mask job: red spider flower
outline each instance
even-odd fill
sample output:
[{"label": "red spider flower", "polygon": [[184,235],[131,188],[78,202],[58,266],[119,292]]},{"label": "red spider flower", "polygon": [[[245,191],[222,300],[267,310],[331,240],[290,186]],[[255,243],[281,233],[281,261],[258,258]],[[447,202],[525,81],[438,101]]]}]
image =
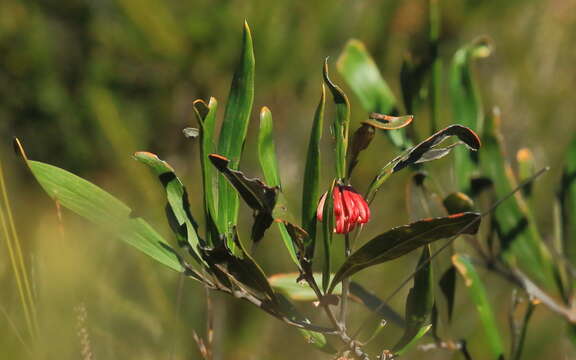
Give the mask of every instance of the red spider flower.
[{"label": "red spider flower", "polygon": [[[332,191],[333,199],[333,204],[335,224],[334,233],[345,234],[353,230],[357,224],[364,224],[368,222],[370,218],[370,209],[365,199],[350,186],[336,185]],[[322,222],[323,219],[323,212],[327,193],[324,193],[319,202],[317,210],[317,219]]]}]

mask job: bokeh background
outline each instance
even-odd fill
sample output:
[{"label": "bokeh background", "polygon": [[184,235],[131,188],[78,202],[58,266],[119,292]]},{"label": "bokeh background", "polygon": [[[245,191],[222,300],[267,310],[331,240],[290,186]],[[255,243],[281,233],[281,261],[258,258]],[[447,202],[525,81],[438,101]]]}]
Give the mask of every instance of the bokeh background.
[{"label": "bokeh background", "polygon": [[[61,166],[96,183],[122,199],[169,236],[163,217],[163,191],[149,171],[131,159],[132,152],[149,149],[172,163],[190,190],[192,207],[200,214],[200,177],[196,143],[183,137],[181,129],[195,124],[191,106],[194,99],[214,96],[224,104],[239,50],[243,20],[247,20],[253,32],[256,60],[256,86],[254,110],[242,167],[248,174],[259,175],[255,145],[258,109],[266,104],[273,112],[283,187],[291,207],[298,212],[307,138],[320,90],[322,61],[327,55],[334,61],[350,37],[364,41],[394,91],[399,95],[399,71],[404,54],[425,47],[428,29],[427,0],[240,1],[206,0],[170,1],[146,0],[1,0],[0,5],[0,154],[15,220],[36,295],[41,328],[39,343],[43,359],[200,359],[191,330],[203,332],[206,317],[205,290],[198,284],[185,280],[67,211],[59,219],[56,207],[40,189],[10,148],[13,135],[22,139],[30,158]],[[498,106],[503,114],[503,128],[510,156],[523,146],[533,149],[538,166],[550,165],[553,169],[535,186],[535,209],[544,238],[552,237],[551,198],[555,193],[564,152],[576,129],[574,93],[576,74],[576,0],[441,0],[442,20],[440,53],[446,70],[455,49],[484,34],[493,40],[494,54],[475,66],[486,109]],[[313,359],[329,358],[306,345],[296,331],[253,308],[223,296],[214,295],[216,356],[220,359]],[[31,353],[9,259],[2,240],[0,260],[0,358],[7,359],[38,358]],[[524,359],[570,359],[575,353],[563,337],[563,324],[544,308],[538,310],[530,327]],[[407,174],[401,174],[388,182],[375,203],[373,224],[367,236],[409,221],[403,197]],[[467,339],[475,359],[488,358],[480,324],[465,292],[459,293],[453,334]],[[384,297],[410,273],[417,258],[409,257],[376,268],[357,279]],[[276,231],[269,231],[256,254],[268,274],[294,271]],[[396,154],[394,148],[381,136],[363,156],[353,183],[363,190],[378,167]],[[508,283],[484,273],[504,334],[507,330]],[[441,160],[437,166],[437,184],[445,194],[456,189],[449,170],[452,160]],[[392,345],[402,333],[390,324],[373,344],[374,349]],[[448,359],[450,352],[422,353],[413,351],[406,358]],[[367,116],[346,86],[352,103],[353,125]],[[449,100],[444,95],[441,125],[459,122],[451,117]],[[414,126],[424,135],[429,129],[426,113],[416,115]],[[357,322],[369,313],[353,305],[352,316]],[[402,313],[405,290],[391,302]],[[335,81],[343,83],[334,70]]]}]

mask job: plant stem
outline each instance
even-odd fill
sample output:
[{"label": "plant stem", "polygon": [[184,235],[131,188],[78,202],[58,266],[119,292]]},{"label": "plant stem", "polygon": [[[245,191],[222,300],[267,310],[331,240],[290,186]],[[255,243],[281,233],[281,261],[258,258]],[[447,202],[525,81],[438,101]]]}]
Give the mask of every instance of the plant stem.
[{"label": "plant stem", "polygon": [[[340,308],[339,321],[343,328],[346,329],[346,316],[348,301],[348,295],[349,291],[350,279],[349,278],[345,278],[342,283],[342,290],[340,304]],[[344,249],[345,255],[346,260],[351,254],[351,250],[350,237],[348,233],[345,236],[345,245]]]}]

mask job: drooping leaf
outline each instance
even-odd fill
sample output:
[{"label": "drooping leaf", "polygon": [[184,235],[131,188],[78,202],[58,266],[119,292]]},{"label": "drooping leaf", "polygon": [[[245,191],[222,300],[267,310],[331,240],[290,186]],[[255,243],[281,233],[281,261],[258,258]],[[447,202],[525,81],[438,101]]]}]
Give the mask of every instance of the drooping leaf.
[{"label": "drooping leaf", "polygon": [[[397,112],[398,103],[390,88],[383,78],[374,61],[361,41],[352,38],[346,45],[338,59],[337,64],[337,69],[347,83],[359,99],[365,111],[369,113],[373,113],[392,114]],[[411,145],[403,129],[396,131],[386,131],[386,134],[394,145],[403,150],[407,148]]]},{"label": "drooping leaf", "polygon": [[[495,210],[493,216],[494,229],[498,235],[502,255],[507,262],[520,268],[539,283],[551,288],[554,284],[551,257],[540,235],[533,219],[521,194],[517,193],[516,195],[498,206]],[[507,162],[499,127],[500,118],[496,115],[487,118],[486,128],[483,140],[484,146],[479,155],[483,174],[489,177],[492,181],[496,198],[502,198],[508,195],[518,185]]]},{"label": "drooping leaf", "polygon": [[211,97],[207,105],[202,99],[194,101],[193,106],[196,117],[200,127],[199,135],[201,144],[200,149],[200,155],[202,171],[204,204],[205,218],[207,227],[206,232],[206,240],[208,244],[218,243],[219,239],[219,234],[225,233],[225,228],[218,229],[218,206],[214,191],[218,188],[217,183],[218,177],[213,167],[208,160],[208,155],[214,153],[216,148],[214,141],[215,137],[216,115],[218,103],[216,99]]},{"label": "drooping leaf", "polygon": [[[223,120],[218,146],[218,153],[230,159],[230,166],[231,170],[237,170],[240,160],[247,131],[254,98],[254,81],[255,63],[251,33],[248,24],[244,23],[241,55],[232,82]],[[226,232],[230,225],[236,224],[239,205],[238,196],[230,184],[220,178],[218,182],[218,226],[220,230]],[[233,242],[228,238],[229,245],[233,247]]]},{"label": "drooping leaf", "polygon": [[240,171],[234,170],[229,167],[230,161],[228,158],[215,154],[210,154],[209,158],[212,163],[228,180],[237,191],[243,199],[255,212],[255,220],[252,229],[252,238],[254,242],[258,242],[262,237],[266,229],[268,229],[273,221],[272,213],[276,204],[278,193],[278,187],[269,187],[260,180],[255,178],[248,178]]},{"label": "drooping leaf", "polygon": [[392,260],[414,250],[419,247],[444,238],[449,238],[459,234],[476,234],[480,221],[480,213],[462,213],[446,217],[425,219],[406,225],[394,228],[372,239],[352,254],[340,267],[330,285],[330,290],[342,280],[365,268]]},{"label": "drooping leaf", "polygon": [[226,243],[221,244],[213,248],[202,248],[204,258],[213,270],[215,268],[227,276],[229,281],[248,293],[262,301],[269,302],[275,301],[275,294],[265,274],[261,268],[244,248],[242,243],[239,238],[235,228],[234,227],[232,236],[235,244],[235,248],[239,251],[233,252]]},{"label": "drooping leaf", "polygon": [[469,149],[476,151],[480,148],[480,140],[476,134],[470,129],[460,125],[452,125],[439,131],[412,148],[407,154],[398,159],[393,168],[393,172],[396,172],[412,164],[438,159],[448,154],[453,147],[451,146],[444,148],[435,148],[438,145],[449,137],[454,136],[458,137]]},{"label": "drooping leaf", "polygon": [[333,97],[334,104],[336,105],[336,116],[331,126],[332,132],[335,138],[336,157],[335,161],[336,167],[336,173],[338,178],[342,179],[346,178],[346,159],[348,146],[348,142],[350,117],[350,105],[348,99],[342,89],[332,82],[333,81],[329,78],[328,67],[328,59],[326,59],[324,63],[323,72],[324,81]]},{"label": "drooping leaf", "polygon": [[486,334],[493,359],[499,359],[504,353],[502,341],[492,309],[487,296],[485,288],[474,266],[468,257],[460,254],[455,254],[452,259],[454,265],[463,278],[466,286],[469,290],[470,295],[475,305]]},{"label": "drooping leaf", "polygon": [[63,169],[40,162],[25,159],[29,168],[46,193],[61,205],[66,208],[109,231],[115,236],[166,266],[178,272],[183,272],[184,270],[179,257],[162,236],[158,233],[143,219],[131,216],[132,210],[119,200],[97,186]]},{"label": "drooping leaf", "polygon": [[363,123],[354,133],[352,137],[350,149],[349,154],[348,176],[352,176],[351,175],[354,169],[358,162],[358,158],[359,154],[369,146],[373,139],[375,134],[375,127],[369,124]]},{"label": "drooping leaf", "polygon": [[430,262],[430,250],[428,246],[424,246],[416,269],[418,269],[414,278],[414,285],[409,292],[406,301],[406,317],[405,315],[406,326],[403,335],[393,348],[393,352],[398,352],[405,348],[413,339],[417,337],[421,329],[426,326],[429,321],[434,301],[433,290],[433,281],[432,268]]},{"label": "drooping leaf", "polygon": [[[490,55],[491,51],[491,44],[484,38],[479,38],[456,51],[452,60],[450,67],[450,92],[452,103],[453,120],[471,129],[482,136],[483,132],[484,112],[479,90],[473,75],[472,63],[475,59],[484,58]],[[457,178],[460,190],[466,193],[470,192],[470,183],[471,179],[477,171],[477,160],[473,157],[474,155],[462,149],[456,149],[454,157],[457,171]]]},{"label": "drooping leaf", "polygon": [[444,198],[443,203],[444,207],[445,207],[449,214],[454,214],[462,212],[469,212],[474,210],[474,201],[469,197],[465,194],[460,192],[456,192],[450,194]]},{"label": "drooping leaf", "polygon": [[183,184],[176,175],[173,168],[166,162],[160,159],[157,155],[147,152],[138,152],[133,155],[135,159],[151,168],[165,189],[167,200],[166,213],[170,224],[177,237],[180,247],[187,247],[196,260],[202,263],[201,255],[198,247],[206,245],[198,238],[197,231],[198,226],[191,214],[189,205],[188,194]]}]

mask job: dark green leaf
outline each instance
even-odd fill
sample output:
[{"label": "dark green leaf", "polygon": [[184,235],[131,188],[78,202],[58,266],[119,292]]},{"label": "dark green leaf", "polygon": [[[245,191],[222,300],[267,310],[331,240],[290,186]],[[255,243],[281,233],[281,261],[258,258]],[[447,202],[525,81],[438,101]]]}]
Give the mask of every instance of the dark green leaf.
[{"label": "dark green leaf", "polygon": [[273,221],[272,213],[276,204],[278,192],[278,188],[268,186],[258,179],[247,178],[242,172],[229,168],[230,160],[218,154],[210,154],[209,158],[213,164],[228,180],[238,192],[246,203],[255,211],[255,221],[252,230],[252,238],[254,242],[258,242],[262,237],[266,229],[268,229]]},{"label": "dark green leaf", "polygon": [[316,238],[316,216],[317,208],[320,197],[319,185],[321,164],[320,153],[320,141],[322,137],[322,132],[324,115],[325,101],[325,87],[322,83],[322,90],[319,102],[315,112],[312,128],[309,139],[306,163],[303,182],[302,199],[302,220],[303,228],[309,233],[311,240],[309,255],[312,259]]},{"label": "dark green leaf", "polygon": [[405,348],[419,333],[422,328],[428,324],[434,301],[433,292],[433,283],[432,268],[430,262],[430,250],[428,246],[424,246],[420,259],[417,265],[417,271],[414,278],[414,286],[409,292],[406,301],[406,318],[405,316],[406,326],[403,336],[393,348],[393,352],[398,352]]},{"label": "dark green leaf", "polygon": [[336,106],[336,116],[331,126],[332,132],[335,138],[336,150],[336,173],[338,178],[342,179],[346,178],[346,158],[347,154],[349,130],[350,116],[350,105],[348,99],[343,91],[335,84],[330,80],[328,72],[328,59],[326,59],[324,64],[323,71],[324,82],[332,94],[333,96],[333,100]]},{"label": "dark green leaf", "polygon": [[[352,38],[346,45],[337,62],[337,69],[347,83],[359,99],[365,111],[369,113],[374,113],[390,114],[395,113],[398,106],[396,98],[383,78],[374,61],[361,41]],[[397,131],[386,132],[392,143],[401,149],[405,149],[409,147],[410,143],[402,129]]]},{"label": "dark green leaf", "polygon": [[576,242],[574,241],[576,238],[576,137],[570,145],[566,155],[560,192],[560,200],[562,203],[562,220],[564,228],[563,247],[564,254],[569,260],[572,265],[576,264]]},{"label": "dark green leaf", "polygon": [[408,154],[407,154],[398,159],[393,168],[393,172],[396,172],[410,165],[438,159],[448,154],[454,145],[444,148],[434,148],[449,137],[454,136],[458,137],[469,149],[476,151],[480,148],[480,140],[476,134],[470,129],[460,125],[452,125],[439,131],[409,150]]},{"label": "dark green leaf", "polygon": [[[251,32],[246,22],[244,27],[240,59],[233,78],[222,124],[218,147],[218,153],[230,159],[230,168],[237,171],[240,160],[247,131],[254,98],[254,74],[255,64]],[[226,232],[230,225],[236,224],[239,206],[238,195],[226,181],[218,181],[218,215],[217,219],[220,230]],[[229,245],[234,246],[229,238]]]},{"label": "dark green leaf", "polygon": [[[483,132],[484,113],[479,91],[473,76],[472,67],[472,63],[475,59],[487,57],[491,52],[491,47],[489,43],[485,38],[475,40],[471,43],[459,49],[455,54],[453,58],[450,70],[450,92],[452,103],[453,120],[475,131],[482,136]],[[476,171],[477,165],[471,154],[463,149],[455,149],[455,168],[458,169],[457,174],[459,188],[463,191],[468,193],[470,190],[470,180]]]},{"label": "dark green leaf", "polygon": [[211,97],[207,105],[203,100],[198,100],[194,101],[193,105],[197,120],[200,126],[200,143],[201,141],[200,153],[203,181],[204,206],[205,216],[207,226],[206,233],[206,241],[210,244],[219,240],[219,234],[225,233],[225,228],[218,229],[218,204],[214,192],[217,187],[217,182],[218,176],[215,172],[213,167],[208,160],[208,155],[214,153],[216,147],[214,143],[215,135],[217,104],[216,98]]},{"label": "dark green leaf", "polygon": [[493,359],[497,359],[504,354],[502,341],[490,303],[489,303],[485,288],[472,263],[469,258],[463,255],[455,254],[452,259],[454,265],[464,279],[464,283],[470,291],[470,295],[475,305],[484,327]]},{"label": "dark green leaf", "polygon": [[170,224],[177,237],[180,246],[189,248],[192,254],[197,261],[202,262],[199,250],[199,245],[204,245],[199,238],[197,234],[197,225],[191,214],[187,191],[182,183],[176,175],[173,168],[166,162],[159,159],[157,155],[147,152],[138,152],[134,154],[135,159],[151,168],[165,189],[168,205],[167,203],[166,211]]},{"label": "dark green leaf", "polygon": [[476,234],[480,223],[480,215],[476,213],[462,213],[446,217],[425,219],[406,225],[394,228],[372,239],[351,255],[338,270],[330,286],[330,290],[342,280],[367,267],[375,265],[392,260],[410,252],[421,246],[428,244],[440,239],[452,237],[459,234]]},{"label": "dark green leaf", "polygon": [[322,283],[322,289],[326,292],[330,283],[331,269],[331,249],[334,225],[333,203],[332,199],[333,197],[332,193],[336,181],[332,181],[330,188],[325,194],[326,199],[324,203],[323,214],[323,222],[322,226],[323,232],[323,239],[324,261]]},{"label": "dark green leaf", "polygon": [[147,222],[140,218],[131,217],[132,210],[119,200],[95,185],[69,172],[54,166],[31,160],[27,160],[27,164],[37,180],[50,197],[66,208],[111,232],[120,239],[170,268],[179,272],[185,271],[178,256],[161,235],[156,232]]},{"label": "dark green leaf", "polygon": [[443,201],[443,204],[449,214],[454,214],[462,212],[469,212],[474,210],[474,201],[465,194],[460,192],[456,192],[448,195]]}]

